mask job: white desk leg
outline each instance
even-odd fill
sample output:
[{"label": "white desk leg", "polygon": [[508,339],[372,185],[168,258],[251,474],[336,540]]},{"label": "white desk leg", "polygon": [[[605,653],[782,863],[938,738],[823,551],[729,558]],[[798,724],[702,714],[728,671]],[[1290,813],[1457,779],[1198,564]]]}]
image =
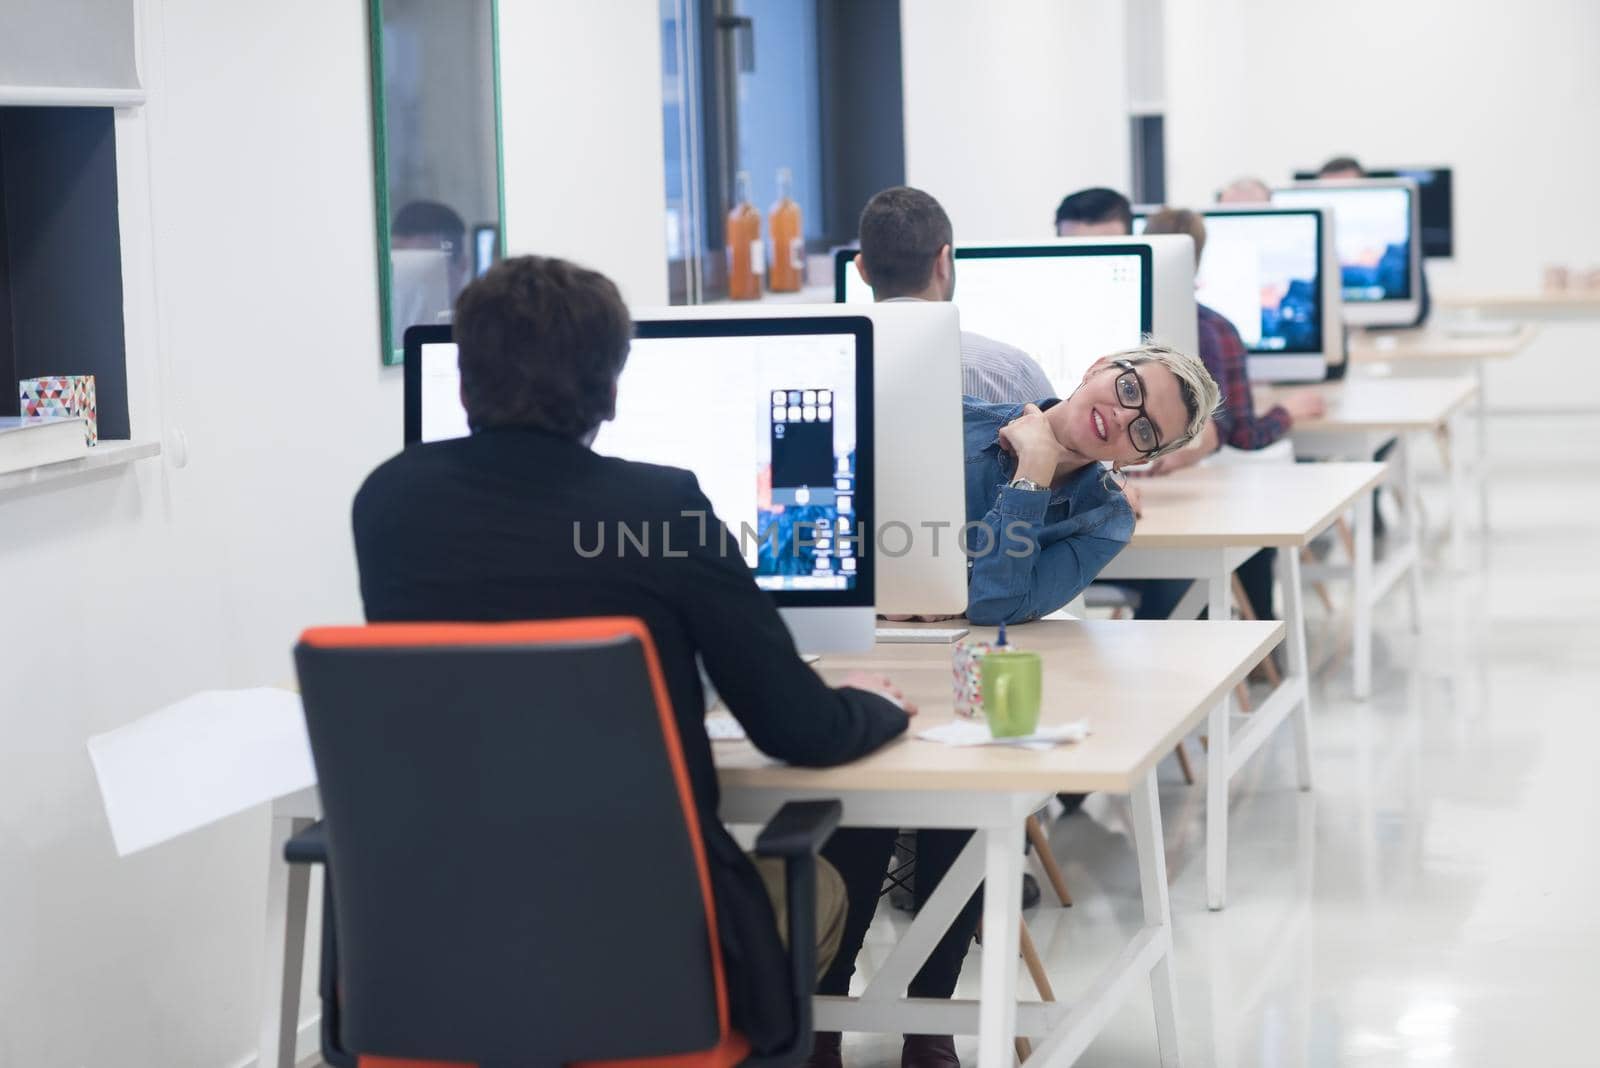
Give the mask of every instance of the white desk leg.
[{"label": "white desk leg", "polygon": [[1362,493],[1355,506],[1356,516],[1355,544],[1356,554],[1353,579],[1354,629],[1352,654],[1355,697],[1360,700],[1369,699],[1371,692],[1372,660],[1373,582],[1373,502],[1371,493]]},{"label": "white desk leg", "polygon": [[[1465,535],[1467,498],[1464,417],[1458,413],[1448,423],[1450,493],[1451,499],[1450,532],[1452,567],[1459,572],[1467,569]],[[1481,480],[1482,474],[1481,468],[1478,473]]]},{"label": "white desk leg", "polygon": [[1019,890],[1024,861],[1021,822],[1003,829],[990,828],[979,832],[985,839],[985,891],[983,901],[983,944],[979,1024],[979,1068],[1013,1068],[1018,960],[1016,949],[1020,936],[1021,903]]},{"label": "white desk leg", "polygon": [[[1231,692],[1213,707],[1209,717],[1207,762],[1207,860],[1206,865],[1207,903],[1210,910],[1221,910],[1225,905],[1228,834],[1228,802],[1229,792]],[[1208,618],[1214,621],[1230,620],[1231,575],[1222,553],[1218,553],[1212,576],[1208,579],[1209,591]]]},{"label": "white desk leg", "polygon": [[1398,438],[1395,452],[1403,494],[1405,498],[1404,519],[1404,534],[1411,558],[1406,574],[1412,633],[1421,633],[1421,565],[1424,539],[1423,522],[1424,512],[1416,475],[1413,437],[1406,434]]},{"label": "white desk leg", "polygon": [[1286,628],[1287,675],[1282,684],[1294,686],[1297,699],[1293,719],[1295,735],[1298,780],[1301,790],[1312,789],[1311,730],[1309,715],[1309,666],[1307,650],[1301,568],[1298,549],[1286,546],[1277,553],[1284,603],[1284,617]]},{"label": "white desk leg", "polygon": [[1488,436],[1486,390],[1486,360],[1475,361],[1478,388],[1475,408],[1477,420],[1475,469],[1478,482],[1480,533],[1487,535],[1490,523],[1487,459],[1488,453]]},{"label": "white desk leg", "polygon": [[304,956],[310,871],[305,865],[289,865],[282,854],[288,840],[311,823],[311,819],[273,815],[269,837],[268,890],[259,1049],[256,1063],[259,1068],[293,1068],[295,1061]]},{"label": "white desk leg", "polygon": [[1176,991],[1172,960],[1173,949],[1164,848],[1156,773],[1152,769],[1133,790],[1131,799],[1145,927],[1165,929],[1165,950],[1153,967],[1151,974],[1152,993],[1161,1065],[1165,1068],[1176,1068],[1180,1062],[1176,1013]]}]

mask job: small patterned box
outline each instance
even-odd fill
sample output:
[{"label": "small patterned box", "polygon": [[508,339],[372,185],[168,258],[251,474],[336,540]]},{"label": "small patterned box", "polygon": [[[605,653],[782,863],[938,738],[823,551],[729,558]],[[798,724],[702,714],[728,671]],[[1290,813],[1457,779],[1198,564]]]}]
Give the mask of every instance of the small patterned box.
[{"label": "small patterned box", "polygon": [[952,651],[952,663],[954,698],[954,708],[957,715],[966,718],[985,718],[981,681],[981,660],[991,649],[990,643],[974,640],[957,642]]},{"label": "small patterned box", "polygon": [[20,382],[21,416],[80,416],[85,419],[87,444],[93,447],[97,442],[97,417],[95,379],[93,375],[70,375],[25,379]]}]

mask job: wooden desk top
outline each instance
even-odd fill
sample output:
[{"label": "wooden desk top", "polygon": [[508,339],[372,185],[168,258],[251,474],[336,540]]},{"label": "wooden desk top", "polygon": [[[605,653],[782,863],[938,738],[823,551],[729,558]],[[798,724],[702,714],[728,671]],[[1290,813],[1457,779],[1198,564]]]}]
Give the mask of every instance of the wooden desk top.
[{"label": "wooden desk top", "polygon": [[1448,362],[1482,359],[1505,359],[1520,353],[1538,336],[1541,327],[1522,323],[1516,330],[1503,334],[1452,334],[1448,327],[1423,330],[1351,334],[1348,358],[1354,363]]},{"label": "wooden desk top", "polygon": [[1133,480],[1142,495],[1142,511],[1128,548],[1176,548],[1291,547],[1306,545],[1348,506],[1380,482],[1385,471],[1382,463],[1283,464],[1204,465],[1188,468],[1168,476]]},{"label": "wooden desk top", "polygon": [[[1432,429],[1441,426],[1476,394],[1477,384],[1471,377],[1431,377],[1427,378],[1350,378],[1309,387],[1322,393],[1328,403],[1324,417],[1295,423],[1291,433],[1407,432]],[[1257,410],[1264,410],[1274,404],[1274,390],[1269,387],[1256,391]]]},{"label": "wooden desk top", "polygon": [[1441,307],[1477,309],[1481,311],[1499,314],[1538,314],[1543,313],[1600,314],[1600,290],[1571,289],[1563,291],[1545,291],[1533,290],[1515,293],[1458,294],[1442,294],[1435,297],[1435,302]]},{"label": "wooden desk top", "polygon": [[[1041,621],[1009,629],[1016,647],[1043,653],[1045,705],[1040,721],[1047,724],[1089,719],[1092,733],[1086,741],[1041,752],[1008,747],[952,747],[915,738],[915,732],[953,720],[951,645],[881,644],[871,655],[827,658],[818,666],[835,683],[848,671],[864,669],[887,674],[920,709],[906,735],[856,763],[825,769],[790,767],[770,761],[745,741],[712,743],[722,788],[867,791],[1057,792],[1130,791],[1286,633],[1280,622]],[[971,637],[993,640],[993,629],[973,627]]]}]

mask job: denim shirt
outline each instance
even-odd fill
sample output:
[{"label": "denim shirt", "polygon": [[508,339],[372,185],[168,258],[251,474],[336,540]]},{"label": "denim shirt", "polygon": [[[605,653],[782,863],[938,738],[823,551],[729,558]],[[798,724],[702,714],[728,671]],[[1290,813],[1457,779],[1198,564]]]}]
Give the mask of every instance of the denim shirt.
[{"label": "denim shirt", "polygon": [[[1098,462],[1074,471],[1048,490],[1030,491],[1007,486],[1015,475],[1016,459],[1000,446],[998,432],[1021,414],[1023,405],[986,403],[969,396],[963,398],[966,514],[969,521],[988,527],[989,536],[973,527],[966,535],[970,558],[968,616],[975,625],[1025,622],[1062,608],[1082,591],[1131,538],[1135,520],[1129,503]],[[1053,399],[1039,403],[1046,409],[1059,402]]]}]

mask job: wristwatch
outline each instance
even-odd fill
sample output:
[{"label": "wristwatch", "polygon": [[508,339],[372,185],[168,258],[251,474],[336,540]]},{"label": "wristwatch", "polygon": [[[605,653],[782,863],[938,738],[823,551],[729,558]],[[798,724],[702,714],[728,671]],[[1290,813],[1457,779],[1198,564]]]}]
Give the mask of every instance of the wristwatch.
[{"label": "wristwatch", "polygon": [[1007,484],[1008,488],[1013,488],[1028,491],[1040,491],[1045,489],[1045,487],[1030,479],[1018,477],[1012,480]]}]

